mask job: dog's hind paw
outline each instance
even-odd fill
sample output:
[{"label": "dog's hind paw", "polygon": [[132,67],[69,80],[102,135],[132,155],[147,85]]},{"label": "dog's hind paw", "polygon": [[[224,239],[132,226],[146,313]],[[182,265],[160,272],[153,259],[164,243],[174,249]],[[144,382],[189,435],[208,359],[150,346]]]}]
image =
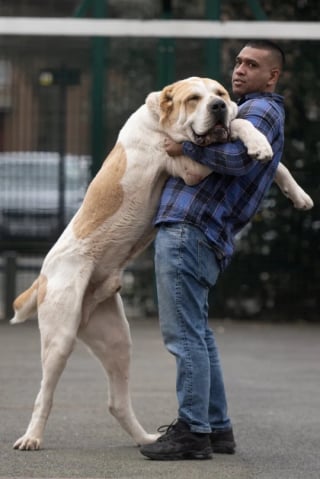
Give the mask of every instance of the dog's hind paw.
[{"label": "dog's hind paw", "polygon": [[14,443],[13,447],[14,449],[23,450],[39,450],[41,445],[41,441],[37,438],[25,435],[21,437]]},{"label": "dog's hind paw", "polygon": [[138,446],[146,445],[147,444],[151,444],[155,442],[160,436],[162,434],[157,433],[155,434],[146,434],[144,438],[139,441]]}]

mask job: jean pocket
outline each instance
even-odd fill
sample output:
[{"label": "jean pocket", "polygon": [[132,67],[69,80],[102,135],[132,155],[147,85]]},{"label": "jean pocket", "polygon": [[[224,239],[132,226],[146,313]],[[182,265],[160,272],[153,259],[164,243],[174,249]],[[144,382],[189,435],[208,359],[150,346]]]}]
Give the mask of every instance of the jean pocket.
[{"label": "jean pocket", "polygon": [[198,243],[198,254],[199,276],[199,280],[203,283],[210,287],[214,285],[218,278],[220,271],[219,265],[217,259],[215,252],[211,246],[206,242],[201,239]]}]

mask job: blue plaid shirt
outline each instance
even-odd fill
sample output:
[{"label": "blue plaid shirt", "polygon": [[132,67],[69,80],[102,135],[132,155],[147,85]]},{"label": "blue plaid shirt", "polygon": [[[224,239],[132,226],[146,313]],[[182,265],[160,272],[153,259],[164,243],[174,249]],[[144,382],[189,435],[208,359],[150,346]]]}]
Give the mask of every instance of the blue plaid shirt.
[{"label": "blue plaid shirt", "polygon": [[282,96],[272,93],[254,93],[247,95],[240,100],[238,118],[243,118],[248,120],[266,136],[273,149],[273,159],[269,162],[263,162],[251,159],[247,154],[246,148],[240,140],[223,144],[213,144],[206,147],[201,147],[189,142],[183,142],[183,153],[194,160],[209,166],[213,171],[209,176],[196,186],[188,186],[179,178],[170,177],[165,186],[161,198],[159,208],[154,221],[157,226],[163,223],[185,222],[198,227],[202,230],[215,250],[220,263],[221,270],[225,268],[229,262],[234,251],[234,237],[252,218],[257,211],[263,198],[269,189],[273,180],[277,166],[281,158],[284,144],[284,122],[285,116]]}]

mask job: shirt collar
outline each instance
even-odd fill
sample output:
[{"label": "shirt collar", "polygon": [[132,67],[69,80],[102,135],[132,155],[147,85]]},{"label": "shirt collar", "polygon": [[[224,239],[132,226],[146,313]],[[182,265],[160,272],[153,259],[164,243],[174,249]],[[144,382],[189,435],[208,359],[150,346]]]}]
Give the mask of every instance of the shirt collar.
[{"label": "shirt collar", "polygon": [[241,97],[237,100],[237,104],[240,105],[244,103],[245,101],[258,98],[271,98],[275,100],[283,100],[283,96],[280,95],[275,93],[263,92],[265,93],[259,92],[255,92],[253,93],[249,93]]}]

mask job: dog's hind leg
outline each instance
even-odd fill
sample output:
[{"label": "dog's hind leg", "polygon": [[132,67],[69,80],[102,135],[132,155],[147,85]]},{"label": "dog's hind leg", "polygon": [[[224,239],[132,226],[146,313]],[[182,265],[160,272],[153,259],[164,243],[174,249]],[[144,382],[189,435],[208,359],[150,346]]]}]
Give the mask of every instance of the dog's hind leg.
[{"label": "dog's hind leg", "polygon": [[139,423],[132,408],[129,386],[129,375],[131,348],[131,339],[129,326],[124,311],[120,295],[116,294],[98,305],[86,324],[80,327],[78,334],[79,338],[83,341],[100,361],[107,374],[109,381],[109,411],[118,421],[123,428],[134,440],[138,444],[146,444],[155,441],[158,436],[153,434],[148,434]]},{"label": "dog's hind leg", "polygon": [[42,379],[40,389],[35,402],[31,419],[25,434],[16,441],[13,447],[20,450],[36,450],[40,448],[46,423],[52,406],[54,392],[58,381],[65,367],[67,360],[73,349],[80,320],[80,313],[81,305],[75,306],[73,297],[71,297],[73,304],[71,302],[63,301],[63,293],[61,290],[60,300],[61,300],[59,313],[55,310],[55,305],[49,301],[39,307],[39,324],[41,340]]}]

